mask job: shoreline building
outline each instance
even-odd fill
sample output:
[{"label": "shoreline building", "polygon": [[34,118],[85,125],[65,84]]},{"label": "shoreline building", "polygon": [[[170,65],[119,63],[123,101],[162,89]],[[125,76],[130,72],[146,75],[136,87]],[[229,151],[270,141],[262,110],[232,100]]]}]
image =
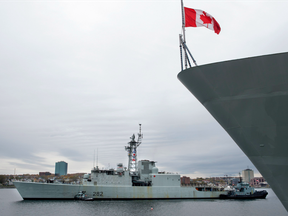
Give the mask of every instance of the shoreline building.
[{"label": "shoreline building", "polygon": [[190,179],[190,177],[188,177],[184,176],[180,178],[181,180],[181,185],[190,185],[191,184]]},{"label": "shoreline building", "polygon": [[251,179],[255,178],[254,177],[254,171],[251,169],[248,168],[242,171],[243,181],[243,182],[250,183]]},{"label": "shoreline building", "polygon": [[67,163],[63,161],[58,161],[60,162],[56,162],[55,165],[55,175],[59,176],[66,175],[67,175],[68,163]]},{"label": "shoreline building", "polygon": [[250,185],[257,188],[262,187],[266,187],[268,185],[264,178],[262,177],[254,177],[256,178],[252,178],[250,182]]},{"label": "shoreline building", "polygon": [[51,175],[51,173],[47,171],[45,172],[39,172],[39,176],[46,176]]}]

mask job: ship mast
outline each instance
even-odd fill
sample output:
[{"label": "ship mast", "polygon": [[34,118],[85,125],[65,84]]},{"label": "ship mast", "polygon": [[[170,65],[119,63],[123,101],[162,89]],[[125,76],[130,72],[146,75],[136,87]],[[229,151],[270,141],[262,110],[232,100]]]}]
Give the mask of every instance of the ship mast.
[{"label": "ship mast", "polygon": [[128,170],[130,173],[131,174],[136,174],[138,171],[137,154],[137,147],[141,144],[143,136],[143,134],[141,134],[141,124],[139,124],[139,129],[138,138],[136,142],[134,133],[131,138],[130,136],[131,141],[129,143],[128,141],[128,146],[125,146],[125,149],[128,153]]}]

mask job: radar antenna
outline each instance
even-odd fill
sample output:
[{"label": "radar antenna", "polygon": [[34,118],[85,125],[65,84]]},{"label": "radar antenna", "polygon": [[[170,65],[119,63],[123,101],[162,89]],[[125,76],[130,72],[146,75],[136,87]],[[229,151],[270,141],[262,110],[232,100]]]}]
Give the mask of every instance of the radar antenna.
[{"label": "radar antenna", "polygon": [[137,143],[137,147],[141,144],[143,136],[143,134],[141,134],[141,124],[139,124],[139,130]]},{"label": "radar antenna", "polygon": [[136,174],[138,171],[137,154],[137,147],[141,144],[143,136],[143,134],[141,134],[141,124],[139,124],[139,129],[138,138],[136,142],[134,133],[131,138],[130,136],[131,141],[129,143],[128,141],[128,146],[125,146],[125,149],[128,153],[128,170],[130,173],[131,174],[136,175]]}]

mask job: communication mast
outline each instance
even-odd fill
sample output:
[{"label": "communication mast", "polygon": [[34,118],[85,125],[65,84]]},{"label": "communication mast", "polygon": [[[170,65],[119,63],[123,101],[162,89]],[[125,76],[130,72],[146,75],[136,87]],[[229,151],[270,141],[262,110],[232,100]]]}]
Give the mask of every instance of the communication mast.
[{"label": "communication mast", "polygon": [[129,143],[128,141],[128,146],[125,146],[125,149],[128,153],[128,170],[130,173],[131,174],[136,174],[138,171],[137,154],[137,147],[141,144],[143,136],[143,134],[141,134],[141,124],[139,124],[139,129],[138,138],[136,142],[134,133],[131,138],[130,136],[131,141]]}]

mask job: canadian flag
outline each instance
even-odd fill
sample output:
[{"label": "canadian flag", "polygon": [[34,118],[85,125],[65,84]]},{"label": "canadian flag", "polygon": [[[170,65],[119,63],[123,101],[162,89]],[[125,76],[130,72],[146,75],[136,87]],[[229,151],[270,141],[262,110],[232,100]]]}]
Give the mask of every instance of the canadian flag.
[{"label": "canadian flag", "polygon": [[219,34],[221,30],[220,26],[216,20],[209,14],[204,11],[196,9],[192,9],[190,8],[184,7],[185,19],[185,27],[199,27],[204,26],[211,30],[214,30],[215,33]]}]

